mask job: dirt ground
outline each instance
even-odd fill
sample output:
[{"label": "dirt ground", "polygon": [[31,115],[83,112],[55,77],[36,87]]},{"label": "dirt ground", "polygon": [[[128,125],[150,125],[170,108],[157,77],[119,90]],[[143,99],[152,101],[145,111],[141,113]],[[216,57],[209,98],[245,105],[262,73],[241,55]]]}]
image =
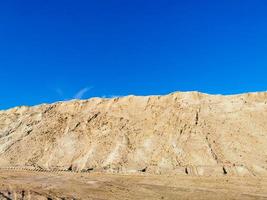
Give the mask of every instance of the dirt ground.
[{"label": "dirt ground", "polygon": [[180,176],[146,175],[118,175],[94,173],[83,173],[61,172],[56,173],[42,172],[19,171],[5,170],[0,170],[0,199],[60,199],[64,200],[73,199],[92,199],[96,200],[117,199],[169,199],[257,199],[267,199],[267,178],[223,176],[214,177]]}]

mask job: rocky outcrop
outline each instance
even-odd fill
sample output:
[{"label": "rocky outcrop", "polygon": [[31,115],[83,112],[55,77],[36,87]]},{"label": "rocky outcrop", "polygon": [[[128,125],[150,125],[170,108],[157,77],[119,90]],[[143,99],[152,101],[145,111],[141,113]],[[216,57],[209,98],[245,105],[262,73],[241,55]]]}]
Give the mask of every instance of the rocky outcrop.
[{"label": "rocky outcrop", "polygon": [[182,93],[178,92],[163,96],[130,96],[109,99],[94,98],[87,100],[80,100],[30,107],[18,107],[4,111],[0,111],[0,168],[7,168],[12,167],[51,170],[88,171],[102,171],[124,173],[165,173],[169,174],[176,173],[196,175],[247,175],[254,176],[267,174],[267,93],[253,93],[227,96],[217,95],[209,95],[196,92],[188,92]]}]

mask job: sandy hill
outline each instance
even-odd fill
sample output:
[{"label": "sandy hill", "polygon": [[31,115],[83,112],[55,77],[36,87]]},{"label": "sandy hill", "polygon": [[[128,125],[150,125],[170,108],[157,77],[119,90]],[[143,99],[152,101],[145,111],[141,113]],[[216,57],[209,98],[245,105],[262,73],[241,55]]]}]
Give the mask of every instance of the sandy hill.
[{"label": "sandy hill", "polygon": [[8,167],[39,168],[50,170],[105,171],[123,173],[155,173],[203,175],[221,175],[225,174],[244,175],[267,175],[267,93],[253,93],[227,96],[217,95],[209,95],[196,92],[178,92],[163,96],[129,96],[110,99],[96,98],[58,103],[31,107],[18,107],[4,111],[0,111],[0,168]]}]

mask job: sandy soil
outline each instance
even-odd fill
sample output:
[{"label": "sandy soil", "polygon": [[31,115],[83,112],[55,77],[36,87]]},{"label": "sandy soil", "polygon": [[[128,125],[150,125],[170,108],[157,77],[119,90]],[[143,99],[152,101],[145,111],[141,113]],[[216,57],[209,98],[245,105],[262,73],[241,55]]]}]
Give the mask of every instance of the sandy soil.
[{"label": "sandy soil", "polygon": [[185,170],[190,175],[208,175],[215,176],[223,174],[245,176],[267,176],[267,139],[266,135],[267,125],[267,93],[252,93],[228,96],[210,95],[194,92],[186,92],[182,93],[178,92],[163,96],[129,96],[111,99],[93,98],[87,100],[60,102],[53,104],[47,104],[31,107],[17,107],[4,111],[0,111],[0,168],[30,168],[49,170],[99,171],[100,170],[119,174],[135,172],[137,174],[145,169],[148,174],[168,174],[185,175]]},{"label": "sandy soil", "polygon": [[0,199],[30,199],[35,200],[66,199],[124,199],[219,199],[267,199],[267,92],[225,96],[219,95],[209,95],[196,92],[177,92],[163,96],[129,96],[109,99],[103,98],[92,98],[87,100],[60,102],[30,107],[17,107],[4,111],[0,111]]},{"label": "sandy soil", "polygon": [[90,199],[100,200],[111,199],[183,199],[267,199],[267,178],[245,177],[226,176],[212,177],[207,177],[203,176],[199,177],[187,176],[130,175],[87,173],[57,172],[57,173],[39,172],[0,170],[0,199]]}]

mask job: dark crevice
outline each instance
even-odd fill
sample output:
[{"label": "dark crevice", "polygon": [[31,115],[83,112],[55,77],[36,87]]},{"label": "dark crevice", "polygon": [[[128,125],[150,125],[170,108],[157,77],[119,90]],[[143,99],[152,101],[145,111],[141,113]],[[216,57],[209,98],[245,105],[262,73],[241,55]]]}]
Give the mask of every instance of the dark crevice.
[{"label": "dark crevice", "polygon": [[66,170],[70,171],[74,170],[73,169],[72,165]]},{"label": "dark crevice", "polygon": [[226,175],[227,173],[227,172],[224,166],[223,166],[222,170],[223,168],[223,174]]},{"label": "dark crevice", "polygon": [[85,169],[82,169],[81,172],[89,172],[94,170],[94,168],[89,168]]},{"label": "dark crevice", "polygon": [[195,121],[195,125],[198,125],[199,115],[198,111],[196,112]]},{"label": "dark crevice", "polygon": [[101,113],[99,112],[95,114],[91,117],[91,118],[87,120],[87,123],[89,123],[94,119]]},{"label": "dark crevice", "polygon": [[185,173],[188,174],[189,174],[188,171],[187,166],[185,169]]},{"label": "dark crevice", "polygon": [[33,130],[31,129],[32,130],[28,130],[25,136],[25,137],[30,134]]},{"label": "dark crevice", "polygon": [[[209,148],[212,155],[212,156],[217,163],[218,163],[218,157],[216,153],[214,151],[212,147],[212,145],[208,136],[205,137],[207,138],[205,138],[207,142]],[[214,140],[213,143],[215,143]]]},{"label": "dark crevice", "polygon": [[148,171],[147,170],[147,167],[144,168],[138,171],[145,173],[144,172]]},{"label": "dark crevice", "polygon": [[74,129],[78,127],[81,123],[82,122],[78,122],[75,126]]}]

